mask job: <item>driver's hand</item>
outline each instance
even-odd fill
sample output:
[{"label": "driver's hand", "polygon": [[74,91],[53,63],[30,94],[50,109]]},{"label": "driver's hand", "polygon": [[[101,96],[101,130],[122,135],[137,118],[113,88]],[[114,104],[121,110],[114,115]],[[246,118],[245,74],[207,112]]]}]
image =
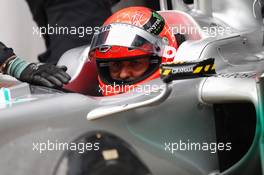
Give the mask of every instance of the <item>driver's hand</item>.
[{"label": "driver's hand", "polygon": [[36,85],[40,85],[53,88],[60,88],[65,84],[66,84],[70,81],[71,77],[66,73],[67,67],[65,66],[57,66],[50,64],[41,64],[31,63],[23,70],[19,78],[21,81]]}]

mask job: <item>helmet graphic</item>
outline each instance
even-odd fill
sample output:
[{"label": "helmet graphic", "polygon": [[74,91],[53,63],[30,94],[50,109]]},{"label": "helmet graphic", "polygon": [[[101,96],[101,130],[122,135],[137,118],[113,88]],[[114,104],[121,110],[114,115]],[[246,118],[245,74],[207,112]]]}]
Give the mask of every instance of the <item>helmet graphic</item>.
[{"label": "helmet graphic", "polygon": [[128,7],[117,12],[107,19],[103,25],[95,34],[93,38],[89,55],[91,59],[96,59],[100,89],[103,95],[107,96],[126,92],[139,85],[159,77],[159,64],[173,61],[173,58],[169,59],[162,56],[165,46],[170,46],[176,48],[178,47],[174,36],[165,20],[157,12],[145,7]]}]

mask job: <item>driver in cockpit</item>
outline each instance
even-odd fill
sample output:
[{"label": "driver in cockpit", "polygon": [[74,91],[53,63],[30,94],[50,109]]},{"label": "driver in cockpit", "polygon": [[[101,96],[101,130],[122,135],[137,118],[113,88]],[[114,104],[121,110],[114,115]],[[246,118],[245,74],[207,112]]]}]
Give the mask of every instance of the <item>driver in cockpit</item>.
[{"label": "driver in cockpit", "polygon": [[175,36],[169,28],[167,23],[162,16],[155,11],[145,7],[128,7],[117,12],[107,19],[104,24],[98,32],[94,34],[89,54],[90,58],[96,60],[99,84],[101,92],[104,96],[108,96],[126,92],[128,88],[120,88],[120,86],[137,86],[151,80],[158,78],[160,75],[159,67],[161,63],[172,62],[173,60],[164,57],[161,53],[163,53],[164,46],[170,46],[176,48],[178,47]]}]

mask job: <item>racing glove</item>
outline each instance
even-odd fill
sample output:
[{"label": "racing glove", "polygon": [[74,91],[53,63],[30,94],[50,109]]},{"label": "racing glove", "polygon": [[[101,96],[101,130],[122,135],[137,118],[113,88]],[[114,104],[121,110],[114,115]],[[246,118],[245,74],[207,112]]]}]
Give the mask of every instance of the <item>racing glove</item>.
[{"label": "racing glove", "polygon": [[53,88],[59,88],[63,86],[63,84],[67,84],[71,78],[66,72],[67,68],[65,66],[59,67],[49,64],[44,64],[28,63],[24,60],[16,56],[12,48],[7,48],[4,44],[0,42],[0,73],[2,73],[10,75],[18,79],[18,80],[32,84],[45,86]]},{"label": "racing glove", "polygon": [[60,88],[64,85],[62,84],[66,84],[70,81],[71,77],[66,73],[67,67],[65,66],[60,66],[60,67],[50,64],[41,64],[31,63],[23,70],[18,78],[20,81],[27,82],[31,84],[40,85],[52,88]]}]

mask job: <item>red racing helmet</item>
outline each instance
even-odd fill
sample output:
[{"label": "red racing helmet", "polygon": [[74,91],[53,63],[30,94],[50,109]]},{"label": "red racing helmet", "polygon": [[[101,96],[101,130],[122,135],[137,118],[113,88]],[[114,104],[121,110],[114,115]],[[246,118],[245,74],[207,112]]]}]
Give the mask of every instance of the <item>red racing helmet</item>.
[{"label": "red racing helmet", "polygon": [[[95,59],[97,64],[98,77],[100,89],[103,95],[106,96],[118,94],[131,90],[131,87],[135,87],[148,81],[158,78],[160,75],[159,67],[161,63],[172,62],[173,58],[169,59],[162,56],[166,46],[177,48],[178,46],[174,35],[170,29],[169,26],[162,16],[155,11],[145,7],[130,7],[121,10],[115,13],[105,21],[103,25],[94,35],[91,45],[89,55],[91,59]],[[111,65],[115,64],[116,71],[118,71],[118,65],[123,64],[127,64],[127,62],[133,62],[140,59],[148,62],[146,68],[141,76],[133,79],[122,80],[113,78],[111,72]]]}]

